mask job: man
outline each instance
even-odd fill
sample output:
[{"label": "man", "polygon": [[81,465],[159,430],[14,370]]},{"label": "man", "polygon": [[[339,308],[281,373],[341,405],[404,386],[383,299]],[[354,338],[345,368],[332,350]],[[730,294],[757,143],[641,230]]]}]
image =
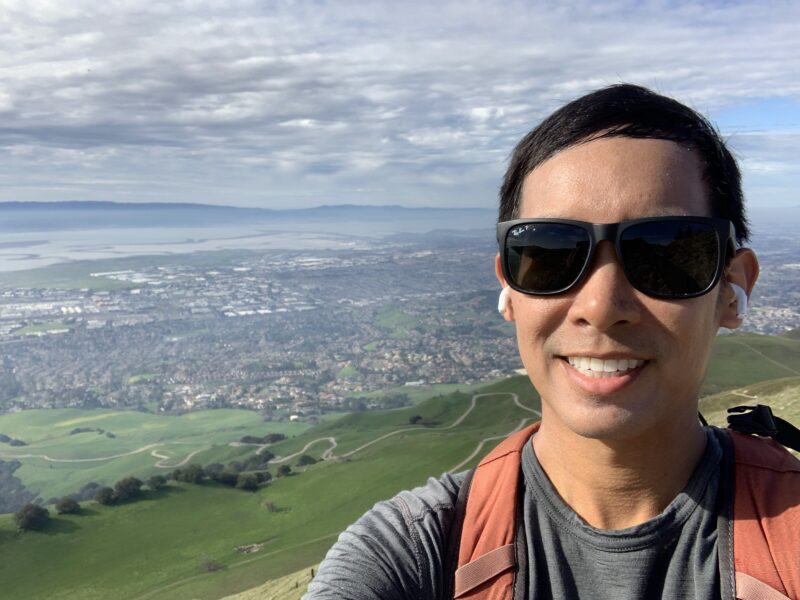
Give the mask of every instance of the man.
[{"label": "man", "polygon": [[[732,452],[726,436],[698,421],[698,393],[717,330],[741,326],[744,306],[759,273],[754,252],[739,246],[748,236],[737,164],[716,132],[699,114],[673,100],[632,85],[618,85],[584,96],[557,110],[516,146],[502,188],[495,271],[503,290],[500,309],[506,319],[515,322],[521,359],[542,400],[541,424],[524,433],[509,475],[483,486],[485,496],[513,479],[510,505],[469,496],[465,517],[455,509],[465,474],[449,475],[379,504],[343,533],[324,561],[305,599],[439,599],[453,595],[452,539],[460,540],[459,573],[455,583],[457,598],[719,598],[741,593],[738,577],[734,583],[728,524],[734,489],[722,466]],[[499,528],[511,533],[489,548],[508,547],[511,557],[495,571],[465,574],[483,540]],[[784,513],[781,528],[800,533],[800,516],[796,501],[776,512]],[[800,466],[782,459],[781,476],[800,490]],[[800,565],[796,547],[784,549]]]}]

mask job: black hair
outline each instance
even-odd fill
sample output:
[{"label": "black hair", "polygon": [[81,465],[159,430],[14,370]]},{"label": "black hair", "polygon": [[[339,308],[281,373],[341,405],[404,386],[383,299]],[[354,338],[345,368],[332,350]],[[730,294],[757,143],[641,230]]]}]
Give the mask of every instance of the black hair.
[{"label": "black hair", "polygon": [[649,138],[673,141],[695,150],[703,162],[705,179],[709,190],[711,216],[729,219],[734,225],[737,241],[741,243],[749,238],[749,228],[745,212],[740,173],[736,160],[714,126],[699,113],[675,100],[658,94],[640,86],[629,84],[617,84],[595,91],[570,102],[553,113],[519,141],[513,152],[500,191],[499,221],[518,218],[523,183],[526,176],[539,165],[560,151],[591,139],[612,137]]}]

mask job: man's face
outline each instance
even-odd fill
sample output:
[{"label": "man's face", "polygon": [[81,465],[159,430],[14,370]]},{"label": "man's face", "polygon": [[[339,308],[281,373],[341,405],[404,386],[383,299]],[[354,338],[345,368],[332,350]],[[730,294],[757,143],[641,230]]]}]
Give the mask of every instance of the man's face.
[{"label": "man's face", "polygon": [[[702,297],[682,300],[664,300],[648,297],[631,286],[624,275],[611,242],[600,241],[590,273],[578,287],[555,297],[534,297],[510,291],[521,359],[541,397],[545,423],[587,437],[601,439],[633,439],[663,427],[683,427],[696,420],[698,391],[720,321],[721,299],[718,286]],[[670,141],[619,137],[595,140],[562,151],[536,168],[525,178],[519,218],[555,217],[607,224],[642,217],[670,215],[709,216],[709,202],[700,162],[695,152]],[[600,373],[598,360],[617,371]]]}]

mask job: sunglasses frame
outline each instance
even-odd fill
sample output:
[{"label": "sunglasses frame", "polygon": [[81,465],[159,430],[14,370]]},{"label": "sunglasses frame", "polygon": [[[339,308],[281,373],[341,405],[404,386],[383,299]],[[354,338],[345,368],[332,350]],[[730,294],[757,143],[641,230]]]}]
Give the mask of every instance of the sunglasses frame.
[{"label": "sunglasses frame", "polygon": [[[532,296],[552,296],[565,293],[579,285],[591,270],[598,244],[602,241],[609,241],[613,243],[617,259],[628,281],[633,288],[650,297],[669,300],[694,298],[706,294],[717,284],[730,260],[736,252],[735,231],[732,221],[723,218],[696,216],[661,216],[636,219],[614,223],[598,224],[575,220],[555,218],[538,218],[520,219],[498,222],[496,228],[503,275],[507,284],[516,291]],[[641,223],[673,222],[700,223],[711,226],[716,233],[718,254],[715,273],[709,285],[702,291],[678,295],[674,294],[659,294],[642,288],[632,281],[622,257],[620,242],[623,234],[629,228]],[[510,275],[506,242],[510,230],[516,226],[539,223],[568,225],[577,227],[588,233],[590,247],[585,262],[575,280],[565,287],[554,291],[540,292],[525,290],[514,283]]]}]

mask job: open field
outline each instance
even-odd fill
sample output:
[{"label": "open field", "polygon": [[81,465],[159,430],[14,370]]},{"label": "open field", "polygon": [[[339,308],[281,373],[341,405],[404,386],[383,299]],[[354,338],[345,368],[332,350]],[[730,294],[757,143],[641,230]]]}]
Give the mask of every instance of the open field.
[{"label": "open field", "polygon": [[[352,397],[369,398],[379,398],[386,395],[390,395],[402,393],[407,395],[412,403],[417,403],[436,395],[447,394],[457,391],[466,393],[470,393],[490,383],[494,383],[495,381],[484,381],[479,383],[469,384],[447,383],[443,384],[421,385],[403,385],[377,391],[351,394]],[[502,381],[502,379],[498,379],[496,382]]]},{"label": "open field", "polygon": [[[436,398],[412,408],[434,424],[391,435],[352,454],[347,461],[332,460],[321,462],[294,476],[277,479],[254,494],[208,484],[197,486],[171,483],[163,493],[148,492],[146,500],[110,508],[88,503],[85,515],[58,516],[45,532],[15,532],[10,516],[0,517],[0,580],[20,598],[128,598],[217,598],[250,588],[318,562],[340,531],[372,504],[399,491],[423,483],[426,478],[452,468],[471,455],[485,437],[504,435],[535,414],[516,405],[510,392],[523,392],[527,406],[536,407],[528,381],[522,378],[486,387],[483,391],[494,395],[477,398],[471,411],[472,397],[460,394]],[[355,416],[349,427],[336,427],[337,422],[316,427],[297,438],[339,434],[346,448],[362,446],[381,435],[395,431],[398,423],[408,428],[407,416],[398,420],[398,410]],[[263,550],[249,556],[236,553],[236,545],[264,542]],[[211,573],[201,572],[203,562],[212,561],[225,568]],[[272,512],[263,506],[268,499],[278,508]],[[31,577],[37,563],[48,568]],[[481,455],[490,449],[495,441],[484,446]]]},{"label": "open field", "polygon": [[[279,456],[288,457],[302,451],[320,459],[329,452],[336,457],[356,449],[372,435],[379,436],[399,427],[407,427],[412,416],[423,416],[423,424],[416,429],[432,428],[445,422],[446,405],[464,403],[466,396],[485,384],[470,385],[445,384],[431,387],[404,386],[368,395],[377,396],[399,392],[408,394],[415,403],[435,395],[441,396],[425,403],[423,410],[413,406],[382,413],[356,413],[324,423],[312,437],[301,435],[308,427],[300,424],[263,423],[255,413],[236,410],[202,411],[177,417],[128,411],[101,411],[67,410],[30,411],[0,415],[0,433],[26,441],[29,446],[15,447],[0,443],[0,460],[20,459],[24,465],[15,473],[29,489],[47,499],[75,492],[90,481],[109,484],[127,475],[145,477],[157,472],[164,473],[186,461],[208,464],[215,462],[226,463],[252,454],[258,448],[251,446],[232,447],[228,444],[246,435],[262,435],[273,432],[286,433],[290,439],[269,449]],[[752,333],[718,336],[701,394],[708,395],[762,381],[800,375],[800,340],[793,336],[763,336]],[[86,426],[96,430],[70,435],[71,430]],[[336,437],[337,448],[332,449],[326,437]],[[454,390],[460,391],[462,395],[442,396]],[[532,397],[533,393],[526,381],[529,391],[521,397]]]},{"label": "open field", "polygon": [[[84,515],[58,516],[44,532],[15,532],[10,516],[0,517],[0,579],[17,599],[91,599],[112,596],[122,599],[215,599],[260,586],[266,581],[304,570],[319,562],[340,531],[374,503],[457,466],[473,454],[481,439],[504,435],[535,414],[515,403],[513,393],[524,407],[538,408],[538,399],[524,376],[481,388],[482,397],[458,393],[435,397],[408,409],[356,414],[315,427],[270,449],[284,455],[317,439],[336,438],[335,456],[353,452],[346,460],[325,460],[293,476],[278,479],[253,494],[209,484],[197,486],[171,483],[163,493],[147,492],[143,501],[107,508],[87,502]],[[757,384],[703,399],[702,410],[712,421],[721,422],[725,407],[755,400],[775,406],[777,414],[796,422],[799,418],[800,377]],[[262,543],[262,549],[252,554],[237,554],[236,545]],[[493,439],[459,469],[474,463],[498,441]],[[426,425],[410,427],[407,418],[414,413],[423,417]],[[319,456],[326,448],[324,440],[308,451]],[[293,581],[284,580],[290,594],[294,594]],[[220,570],[203,572],[211,563]],[[293,600],[295,595],[278,596],[282,600]]]},{"label": "open field", "polygon": [[709,396],[703,399],[700,405],[701,411],[709,423],[715,425],[723,427],[727,425],[727,408],[744,405],[768,404],[775,415],[800,427],[800,377],[788,377],[759,383]]},{"label": "open field", "polygon": [[[158,415],[133,411],[57,409],[26,411],[0,415],[0,433],[25,441],[28,445],[16,447],[0,444],[0,460],[20,460],[22,466],[15,473],[29,489],[47,499],[75,492],[91,481],[110,484],[125,476],[134,475],[143,478],[155,473],[166,473],[187,460],[207,464],[220,460],[229,461],[254,452],[252,447],[232,447],[228,445],[246,435],[262,436],[268,433],[282,433],[288,436],[299,435],[309,428],[307,424],[264,422],[257,413],[243,410],[225,409],[193,412],[178,416]],[[79,433],[70,433],[77,429],[92,429]]]},{"label": "open field", "polygon": [[717,336],[705,381],[701,390],[701,396],[714,394],[724,390],[748,385],[757,382],[800,375],[800,341],[796,334],[791,333],[780,336],[771,336],[755,334],[734,334]]}]

